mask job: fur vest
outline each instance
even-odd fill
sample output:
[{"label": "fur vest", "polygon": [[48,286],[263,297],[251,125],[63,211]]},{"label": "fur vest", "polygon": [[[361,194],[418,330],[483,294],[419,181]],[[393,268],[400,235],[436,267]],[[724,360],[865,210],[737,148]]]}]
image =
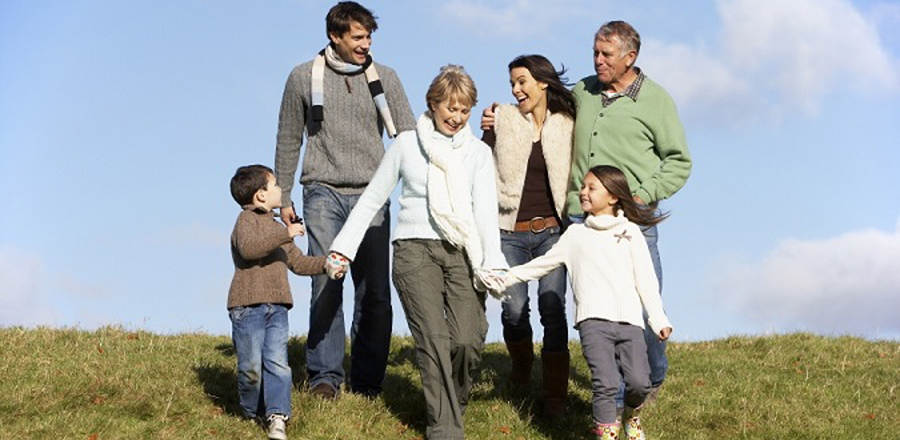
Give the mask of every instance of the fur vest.
[{"label": "fur vest", "polygon": [[[495,146],[493,150],[497,172],[497,191],[499,208],[500,228],[506,230],[513,230],[521,200],[529,158],[531,154],[533,129],[532,115],[524,115],[513,105],[506,104],[496,107],[494,128],[496,136]],[[541,138],[543,153],[547,169],[552,197],[558,215],[562,219],[571,166],[574,121],[561,114],[549,113],[542,129]]]}]

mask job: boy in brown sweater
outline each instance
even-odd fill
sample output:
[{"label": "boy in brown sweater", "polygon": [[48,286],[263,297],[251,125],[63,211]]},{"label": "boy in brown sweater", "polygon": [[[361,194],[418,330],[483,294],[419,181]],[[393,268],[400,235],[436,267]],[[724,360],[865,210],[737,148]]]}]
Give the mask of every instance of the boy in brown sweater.
[{"label": "boy in brown sweater", "polygon": [[269,439],[286,440],[285,422],[291,417],[292,374],[288,363],[287,346],[289,331],[287,312],[293,305],[287,274],[287,268],[299,275],[319,275],[324,273],[326,258],[306,256],[293,242],[293,237],[304,234],[304,226],[298,222],[286,227],[274,220],[273,209],[281,205],[281,188],[277,185],[273,171],[262,164],[239,167],[231,181],[231,192],[234,199],[243,209],[236,222],[231,238],[231,249],[235,270],[229,293],[227,306],[232,324],[232,334],[238,365],[238,390],[240,403],[247,417],[262,417],[266,420]]}]

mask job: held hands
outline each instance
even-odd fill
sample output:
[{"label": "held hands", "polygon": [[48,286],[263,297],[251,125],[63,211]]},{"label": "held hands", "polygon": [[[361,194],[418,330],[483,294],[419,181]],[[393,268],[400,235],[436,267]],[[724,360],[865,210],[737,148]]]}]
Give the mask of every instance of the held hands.
[{"label": "held hands", "polygon": [[305,227],[302,222],[298,223],[291,223],[287,224],[288,233],[291,238],[298,236],[302,236],[305,235]]},{"label": "held hands", "polygon": [[510,277],[505,269],[489,269],[479,268],[475,270],[475,287],[479,290],[486,290],[493,296],[498,299],[503,299],[505,296],[505,291],[512,283],[509,281]]},{"label": "held hands", "polygon": [[326,272],[329,278],[335,280],[341,279],[348,270],[350,263],[349,259],[341,254],[336,252],[330,252],[327,257],[325,266]]},{"label": "held hands", "polygon": [[280,215],[282,222],[286,225],[290,225],[290,224],[299,222],[299,218],[297,217],[293,206],[286,206],[280,208]]},{"label": "held hands", "polygon": [[657,336],[660,340],[661,341],[667,341],[672,332],[672,327],[666,327],[661,330],[660,331]]}]

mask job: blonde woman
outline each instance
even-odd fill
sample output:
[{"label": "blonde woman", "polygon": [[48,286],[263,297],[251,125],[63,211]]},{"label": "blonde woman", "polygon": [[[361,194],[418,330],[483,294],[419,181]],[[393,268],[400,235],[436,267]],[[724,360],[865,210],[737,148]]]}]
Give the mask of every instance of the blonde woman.
[{"label": "blonde woman", "polygon": [[402,182],[397,227],[394,232],[394,250],[392,278],[405,312],[409,328],[414,338],[426,403],[428,439],[464,439],[463,417],[472,384],[472,374],[479,364],[488,326],[485,314],[485,294],[474,287],[486,284],[480,276],[487,269],[508,267],[500,248],[494,166],[490,148],[473,135],[467,123],[478,93],[472,80],[462,67],[448,64],[432,82],[426,95],[428,110],[419,118],[416,130],[401,133],[386,153],[377,171],[331,247],[329,274],[339,277],[353,259],[367,226],[398,183]]}]

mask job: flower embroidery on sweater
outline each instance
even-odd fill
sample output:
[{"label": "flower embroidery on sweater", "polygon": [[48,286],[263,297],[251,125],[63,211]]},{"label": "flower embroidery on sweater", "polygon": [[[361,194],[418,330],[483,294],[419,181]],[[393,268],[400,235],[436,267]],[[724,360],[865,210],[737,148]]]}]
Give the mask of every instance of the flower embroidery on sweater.
[{"label": "flower embroidery on sweater", "polygon": [[627,241],[631,241],[632,238],[633,237],[627,234],[627,230],[623,230],[620,234],[614,234],[614,235],[617,239],[617,243],[621,242],[623,238],[629,240]]}]

